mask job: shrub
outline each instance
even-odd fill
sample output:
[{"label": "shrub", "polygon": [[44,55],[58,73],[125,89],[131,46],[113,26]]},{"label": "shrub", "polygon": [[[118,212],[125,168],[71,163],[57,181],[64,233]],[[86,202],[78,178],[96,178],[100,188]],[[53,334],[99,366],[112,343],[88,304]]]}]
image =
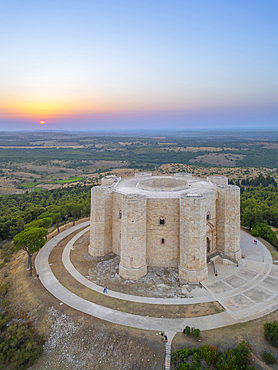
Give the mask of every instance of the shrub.
[{"label": "shrub", "polygon": [[264,324],[264,330],[265,338],[274,346],[278,348],[278,323],[277,321],[273,321],[273,322]]},{"label": "shrub", "polygon": [[36,342],[34,333],[25,324],[16,322],[9,325],[7,329],[2,331],[0,335],[0,364],[10,365],[12,368],[21,369],[25,369],[31,366],[36,360],[40,355],[42,350],[42,346]]},{"label": "shrub", "polygon": [[188,326],[186,326],[185,330],[185,334],[188,335],[190,335],[191,331],[191,328]]},{"label": "shrub", "polygon": [[201,355],[204,359],[208,365],[212,365],[216,363],[218,356],[218,351],[217,347],[213,346],[204,345],[200,350],[201,350]]},{"label": "shrub", "polygon": [[251,348],[248,342],[244,341],[239,344],[237,348],[234,349],[230,349],[221,354],[218,359],[216,363],[216,365],[217,369],[222,370],[235,370],[246,369],[247,363],[248,358],[251,351]]},{"label": "shrub", "polygon": [[263,352],[262,354],[262,358],[265,363],[268,364],[275,364],[276,362],[276,358],[275,360],[274,356],[267,352]]},{"label": "shrub", "polygon": [[193,329],[193,332],[192,333],[195,338],[198,338],[200,335],[200,329]]}]

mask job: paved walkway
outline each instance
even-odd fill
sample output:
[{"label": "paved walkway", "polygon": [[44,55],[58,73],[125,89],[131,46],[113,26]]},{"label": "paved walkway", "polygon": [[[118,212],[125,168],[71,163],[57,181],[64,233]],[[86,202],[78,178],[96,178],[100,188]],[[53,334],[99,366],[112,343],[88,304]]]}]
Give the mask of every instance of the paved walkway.
[{"label": "paved walkway", "polygon": [[[259,241],[255,247],[252,237],[243,232],[242,240],[244,245],[242,247],[245,257],[240,263],[239,267],[217,264],[218,276],[215,277],[210,267],[209,277],[203,284],[212,300],[217,300],[225,307],[226,312],[204,317],[172,319],[148,317],[130,314],[107,308],[85,300],[70,292],[57,280],[52,272],[48,262],[49,255],[55,246],[67,236],[83,227],[88,226],[90,222],[85,222],[65,231],[49,241],[39,252],[35,261],[35,265],[43,285],[60,301],[80,311],[101,319],[114,323],[141,329],[163,331],[168,334],[182,331],[186,326],[197,327],[202,331],[234,324],[262,316],[278,308],[278,266],[272,265],[272,259],[268,251]],[[69,242],[63,254],[63,262],[70,273],[79,281],[85,279],[73,266],[69,259],[69,254],[74,242],[88,230],[84,229]],[[155,300],[159,300],[163,298],[142,297],[135,297],[137,303],[140,298],[140,302],[151,303]],[[101,293],[103,289],[95,284],[91,288]],[[182,300],[187,303],[188,298],[172,298],[167,301]],[[124,295],[126,300],[134,300],[134,296]],[[118,298],[112,294],[121,295],[123,294],[109,291],[109,295]],[[189,303],[193,303],[191,297]]]},{"label": "paved walkway", "polygon": [[[196,288],[196,290],[202,291],[201,296],[198,292],[198,297],[188,298],[163,298],[147,297],[131,295],[114,291],[110,289],[108,291],[109,296],[119,299],[140,303],[156,304],[165,305],[179,305],[200,303],[216,301],[216,300],[210,292],[202,288]],[[75,242],[84,234],[89,230],[89,226],[79,233],[72,238],[67,244],[63,251],[62,256],[62,261],[65,267],[70,274],[79,282],[83,285],[99,293],[103,293],[103,287],[99,286],[88,279],[77,270],[73,265],[70,259],[70,252],[74,247]]]}]

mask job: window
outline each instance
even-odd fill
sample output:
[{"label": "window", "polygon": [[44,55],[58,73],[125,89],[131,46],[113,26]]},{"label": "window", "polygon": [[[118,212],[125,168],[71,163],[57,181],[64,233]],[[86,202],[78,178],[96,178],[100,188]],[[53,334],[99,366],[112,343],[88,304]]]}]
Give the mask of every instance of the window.
[{"label": "window", "polygon": [[208,211],[206,218],[208,222],[209,218],[210,220],[210,215]]},{"label": "window", "polygon": [[119,219],[123,218],[122,217],[122,214],[120,209],[119,211]]},{"label": "window", "polygon": [[163,237],[161,240],[162,245],[163,244],[165,244],[165,239]]},{"label": "window", "polygon": [[164,225],[165,224],[165,220],[164,217],[161,217],[159,221],[160,226],[161,225]]}]

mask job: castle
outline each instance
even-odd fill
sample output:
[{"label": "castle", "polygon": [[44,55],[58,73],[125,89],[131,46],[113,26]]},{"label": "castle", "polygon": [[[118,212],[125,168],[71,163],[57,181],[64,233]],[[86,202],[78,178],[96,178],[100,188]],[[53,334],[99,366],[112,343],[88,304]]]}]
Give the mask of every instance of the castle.
[{"label": "castle", "polygon": [[208,261],[211,256],[219,255],[236,263],[241,259],[240,240],[240,192],[238,186],[228,185],[227,177],[217,176],[210,176],[205,179],[198,178],[186,173],[178,173],[171,176],[152,176],[152,173],[139,173],[132,178],[122,180],[114,175],[103,177],[101,186],[93,187],[91,193],[91,221],[89,254],[93,256],[103,256],[108,253],[113,252],[120,256],[119,275],[126,279],[136,280],[147,274],[147,266],[172,267],[178,267],[179,276],[189,282],[200,282],[208,276]]}]

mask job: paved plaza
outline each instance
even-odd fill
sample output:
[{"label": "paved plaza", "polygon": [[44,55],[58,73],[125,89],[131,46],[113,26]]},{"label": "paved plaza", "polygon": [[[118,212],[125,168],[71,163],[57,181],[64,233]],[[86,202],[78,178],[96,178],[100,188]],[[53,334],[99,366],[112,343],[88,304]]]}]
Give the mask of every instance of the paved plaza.
[{"label": "paved plaza", "polygon": [[102,294],[103,288],[90,281],[76,270],[70,259],[70,250],[74,247],[74,243],[89,229],[89,221],[73,227],[59,234],[54,238],[47,242],[38,254],[35,263],[36,268],[42,283],[57,299],[73,308],[85,313],[104,320],[122,325],[149,330],[161,330],[170,333],[182,331],[186,325],[206,330],[226,326],[260,317],[277,309],[278,305],[278,266],[273,265],[272,257],[262,243],[254,244],[252,236],[241,230],[241,247],[244,258],[240,262],[238,266],[216,263],[217,276],[215,276],[212,265],[209,265],[209,277],[202,283],[203,288],[196,287],[192,292],[192,298],[160,298],[135,296],[109,290],[109,296],[120,299],[142,303],[165,305],[177,305],[217,301],[225,308],[225,312],[207,316],[192,318],[178,318],[174,319],[140,316],[114,310],[85,300],[70,292],[57,280],[52,272],[48,262],[49,255],[58,243],[73,232],[83,229],[72,238],[63,251],[62,260],[65,267],[72,276],[83,285]]}]

